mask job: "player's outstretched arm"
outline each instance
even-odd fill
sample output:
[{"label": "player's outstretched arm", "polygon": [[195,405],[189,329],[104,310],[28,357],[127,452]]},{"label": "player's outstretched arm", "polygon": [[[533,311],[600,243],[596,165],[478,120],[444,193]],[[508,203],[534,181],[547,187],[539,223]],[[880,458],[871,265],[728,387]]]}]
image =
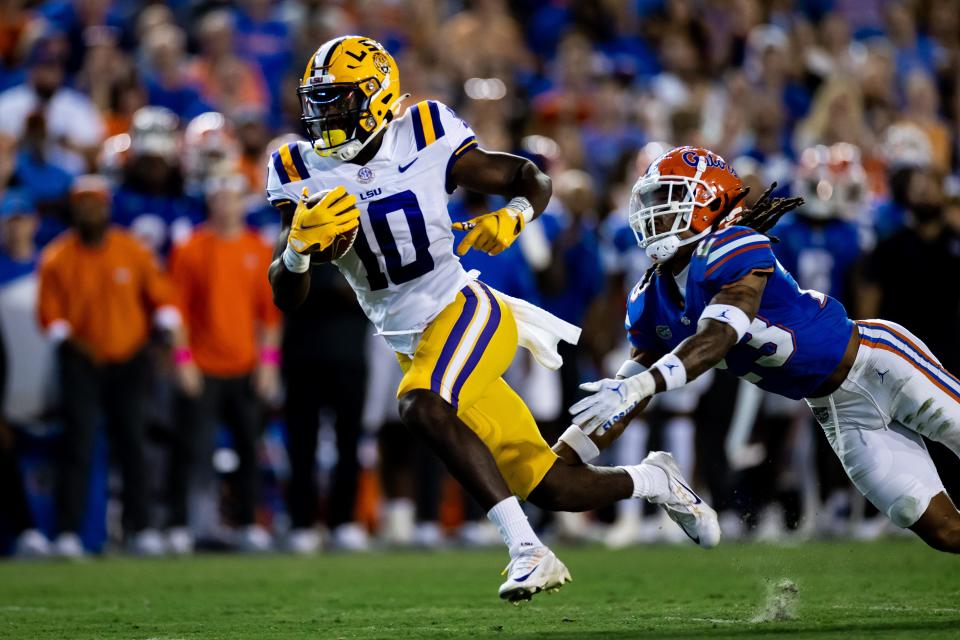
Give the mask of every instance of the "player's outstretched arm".
[{"label": "player's outstretched arm", "polygon": [[539,216],[546,207],[552,194],[552,185],[549,177],[538,169],[534,163],[529,160],[506,153],[489,152],[474,147],[458,158],[450,171],[449,178],[452,183],[470,190],[486,194],[499,195],[510,199],[506,206],[496,211],[453,225],[455,229],[468,232],[457,248],[458,255],[464,255],[471,247],[495,256],[512,244],[528,222]]},{"label": "player's outstretched arm", "polygon": [[[615,442],[632,422],[648,406],[651,397],[642,401],[605,429],[598,429],[588,434],[584,432],[576,425],[571,426],[559,439],[552,448],[565,463],[573,465],[589,462]],[[629,359],[625,362],[616,375],[616,380],[622,380],[638,372],[648,369],[658,358],[659,354],[646,350],[640,350],[633,348]]]},{"label": "player's outstretched arm", "polygon": [[281,216],[281,228],[276,241],[273,254],[273,260],[269,268],[268,275],[272,290],[274,304],[285,312],[295,309],[306,299],[310,286],[310,273],[309,269],[300,273],[289,270],[285,265],[282,256],[288,245],[288,240],[296,207],[293,203],[285,203],[278,205]]},{"label": "player's outstretched arm", "polygon": [[675,349],[658,360],[646,371],[618,380],[606,379],[581,385],[581,389],[593,394],[575,404],[570,409],[574,424],[587,434],[606,431],[656,393],[681,387],[719,363],[746,332],[758,310],[768,274],[760,272],[754,272],[720,290],[713,298],[700,317],[697,333],[680,343]]}]

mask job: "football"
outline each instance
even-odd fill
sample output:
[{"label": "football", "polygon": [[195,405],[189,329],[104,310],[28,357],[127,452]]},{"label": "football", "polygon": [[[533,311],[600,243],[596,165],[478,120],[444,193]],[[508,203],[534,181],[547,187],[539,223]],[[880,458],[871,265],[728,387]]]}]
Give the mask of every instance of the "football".
[{"label": "football", "polygon": [[311,254],[311,261],[317,263],[327,263],[342,258],[352,247],[357,235],[358,227],[338,235],[330,246],[323,250]]},{"label": "football", "polygon": [[[311,254],[311,260],[315,263],[327,263],[342,258],[352,247],[357,235],[358,227],[336,236],[331,245],[324,250],[315,252]],[[310,195],[307,199],[307,204],[311,206],[320,201],[330,190],[325,190]]]}]

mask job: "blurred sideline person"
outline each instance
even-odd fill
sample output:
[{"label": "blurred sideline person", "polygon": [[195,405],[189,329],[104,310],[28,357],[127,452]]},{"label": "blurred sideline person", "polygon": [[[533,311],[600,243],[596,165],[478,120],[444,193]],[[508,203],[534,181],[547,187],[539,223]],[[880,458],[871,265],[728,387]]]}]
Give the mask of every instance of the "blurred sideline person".
[{"label": "blurred sideline person", "polygon": [[145,350],[152,325],[172,333],[174,341],[182,342],[181,321],[169,283],[159,270],[151,253],[128,233],[110,224],[110,194],[105,180],[97,175],[80,176],[71,188],[72,229],[65,232],[46,248],[41,257],[38,310],[41,325],[57,346],[63,431],[57,495],[58,525],[60,533],[55,542],[57,554],[74,557],[85,554],[77,533],[84,513],[93,441],[102,414],[105,419],[109,441],[123,477],[123,527],[129,548],[136,553],[156,555],[164,551],[163,540],[156,530],[149,528],[144,441],[144,403],[148,361]]},{"label": "blurred sideline person", "polygon": [[262,403],[275,400],[279,391],[280,317],[270,295],[269,283],[261,276],[270,262],[270,248],[245,223],[246,178],[238,173],[209,178],[207,184],[208,219],[188,240],[175,248],[170,261],[170,276],[177,290],[189,345],[175,350],[181,393],[178,400],[177,447],[172,461],[169,545],[175,553],[190,553],[194,542],[188,526],[188,495],[210,477],[217,430],[221,421],[229,428],[239,464],[234,476],[238,549],[249,551],[267,551],[272,545],[271,535],[256,522],[259,476],[257,445],[263,422]]},{"label": "blurred sideline person", "polygon": [[[819,145],[801,151],[792,191],[804,199],[804,205],[783,219],[771,232],[781,241],[773,246],[774,254],[787,271],[793,274],[802,290],[815,290],[834,298],[848,306],[855,300],[854,270],[861,257],[863,239],[857,225],[865,208],[868,184],[858,148],[848,143],[837,143],[831,146]],[[791,462],[790,446],[798,434],[791,426],[799,416],[804,428],[808,428],[809,415],[796,403],[766,394],[762,406],[758,432],[769,457],[749,472],[754,478],[749,484],[756,490],[751,517],[760,517],[762,530],[758,533],[768,539],[777,538],[798,527],[800,482],[802,476]],[[825,439],[815,436],[816,467],[822,505],[818,528],[826,535],[842,534],[849,526],[846,516],[850,506],[850,483]]]},{"label": "blurred sideline person", "polygon": [[[905,196],[907,210],[905,226],[880,242],[864,262],[859,300],[863,317],[884,317],[910,326],[942,361],[947,370],[960,370],[960,339],[956,330],[960,324],[960,280],[953,275],[960,273],[960,231],[948,224],[944,178],[937,170],[928,167],[909,169],[906,177]],[[929,448],[949,492],[954,496],[960,489],[960,470],[953,455],[934,441]],[[917,278],[915,274],[935,274]]]},{"label": "blurred sideline person", "polygon": [[[381,44],[360,36],[342,36],[324,43],[309,60],[299,90],[303,121],[312,141],[283,146],[272,155],[267,186],[268,198],[281,212],[283,222],[269,274],[276,303],[286,310],[300,306],[310,290],[313,254],[337,259],[337,265],[356,293],[365,312],[396,353],[404,375],[397,393],[402,421],[418,437],[425,440],[498,527],[511,559],[498,595],[514,603],[570,582],[569,571],[532,529],[517,497],[554,511],[585,511],[630,498],[645,498],[662,505],[694,541],[708,548],[720,542],[716,514],[689,490],[670,454],[656,452],[638,466],[603,468],[562,462],[543,438],[529,409],[502,378],[522,343],[548,368],[560,368],[557,341],[577,342],[580,330],[527,302],[501,294],[467,274],[454,253],[453,230],[466,232],[455,252],[462,255],[471,249],[497,255],[514,243],[526,225],[544,211],[552,191],[550,180],[529,159],[481,150],[471,127],[450,108],[435,101],[418,102],[401,115],[400,70]],[[453,225],[446,207],[450,193],[458,187],[509,198],[505,207]],[[342,242],[344,233],[351,235],[352,244]]]},{"label": "blurred sideline person", "polygon": [[337,455],[325,502],[325,523],[331,532],[333,547],[360,552],[368,547],[367,531],[354,521],[359,472],[358,451],[367,375],[366,354],[366,335],[371,331],[353,293],[331,265],[316,264],[311,269],[310,290],[301,306],[285,314],[282,373],[286,391],[285,417],[287,428],[287,444],[291,475],[286,494],[292,529],[287,543],[291,551],[306,553],[316,550],[320,540],[316,529],[319,501],[317,485],[317,448],[321,414],[329,415],[334,431]]},{"label": "blurred sideline person", "polygon": [[34,520],[27,501],[17,453],[17,435],[19,430],[42,420],[50,410],[53,366],[53,351],[36,322],[37,291],[38,287],[36,235],[39,223],[34,204],[24,192],[11,188],[0,199],[0,335],[0,388],[3,398],[0,425],[0,485],[5,487],[0,500],[0,515],[7,523],[16,537],[13,553],[20,557],[46,556],[50,551],[49,541],[34,525]]}]

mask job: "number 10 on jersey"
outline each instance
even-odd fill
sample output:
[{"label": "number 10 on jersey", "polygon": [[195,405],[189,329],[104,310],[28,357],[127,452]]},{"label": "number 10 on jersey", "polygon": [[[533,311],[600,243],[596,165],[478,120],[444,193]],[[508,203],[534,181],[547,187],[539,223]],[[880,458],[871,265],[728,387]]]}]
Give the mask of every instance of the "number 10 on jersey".
[{"label": "number 10 on jersey", "polygon": [[[434,268],[434,262],[429,250],[430,243],[423,214],[415,194],[409,190],[367,203],[367,213],[370,224],[386,266],[386,275],[381,271],[379,263],[361,227],[355,241],[354,248],[366,271],[370,288],[375,291],[387,288],[390,281],[394,284],[402,284],[423,276]],[[400,250],[389,224],[388,215],[397,212],[402,212],[408,226],[416,258],[408,264],[403,265]]]}]

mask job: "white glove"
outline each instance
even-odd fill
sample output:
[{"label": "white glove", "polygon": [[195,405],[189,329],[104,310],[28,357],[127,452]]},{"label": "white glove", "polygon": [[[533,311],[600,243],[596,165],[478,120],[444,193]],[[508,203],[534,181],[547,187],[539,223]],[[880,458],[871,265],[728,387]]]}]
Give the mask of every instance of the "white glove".
[{"label": "white glove", "polygon": [[588,435],[595,433],[603,434],[628,413],[634,409],[643,401],[655,394],[655,381],[649,370],[637,375],[623,379],[607,379],[581,384],[580,389],[593,393],[570,407],[569,412],[574,415],[573,422]]}]

